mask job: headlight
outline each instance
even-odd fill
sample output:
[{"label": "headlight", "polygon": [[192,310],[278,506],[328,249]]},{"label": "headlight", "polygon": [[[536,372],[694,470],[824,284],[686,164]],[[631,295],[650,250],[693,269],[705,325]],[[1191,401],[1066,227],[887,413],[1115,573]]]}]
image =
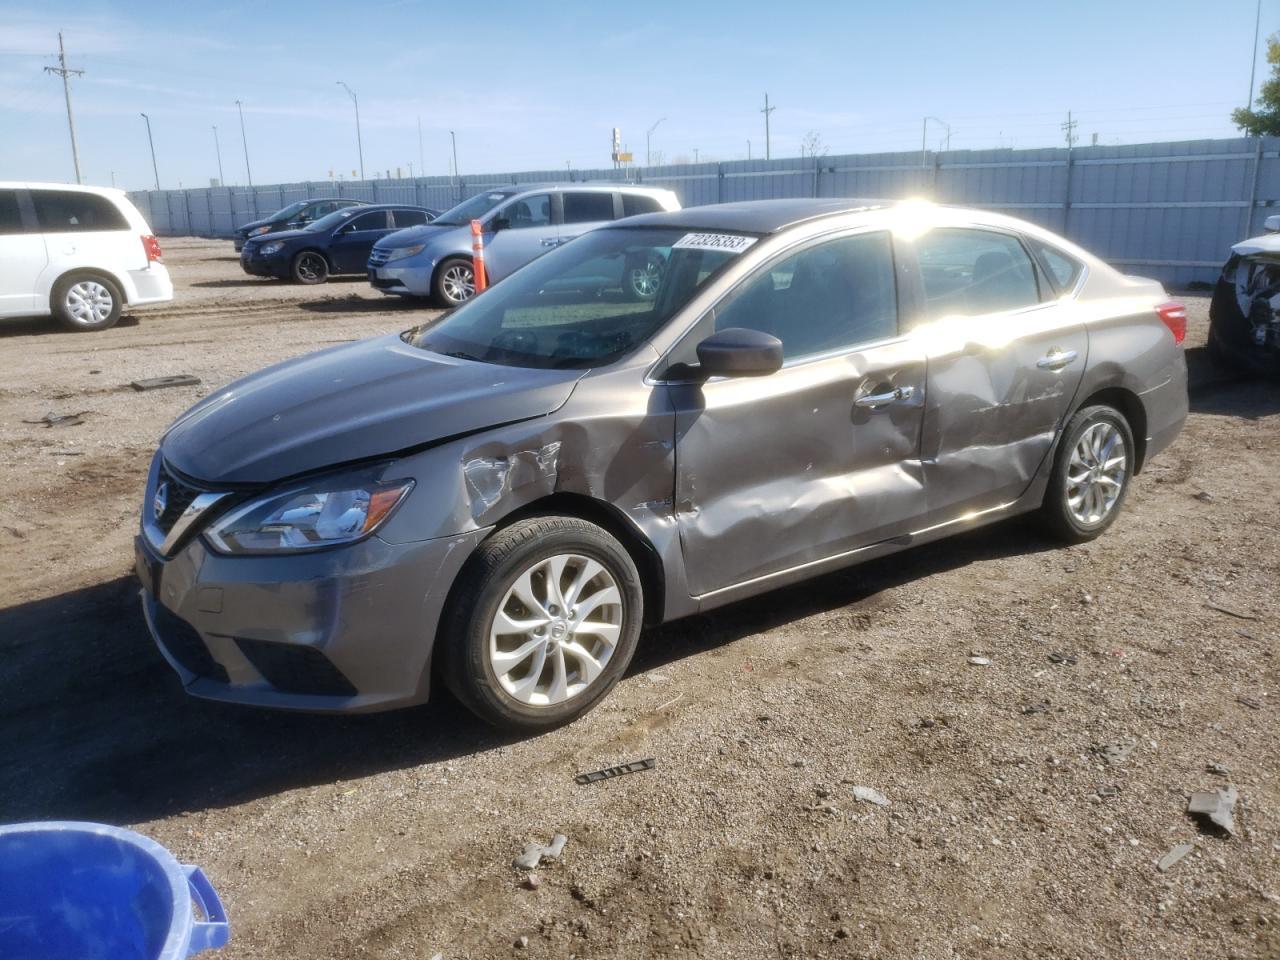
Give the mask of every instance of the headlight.
[{"label": "headlight", "polygon": [[413,487],[414,480],[375,482],[366,472],[319,479],[309,485],[262,495],[215,522],[204,534],[218,552],[233,554],[262,554],[311,550],[355,542],[373,533],[387,518]]},{"label": "headlight", "polygon": [[270,225],[262,225],[249,231],[248,236],[258,236],[270,232]]},{"label": "headlight", "polygon": [[421,252],[424,248],[426,244],[418,244],[410,246],[395,248],[389,251],[386,261],[391,261],[405,258],[413,256]]},{"label": "headlight", "polygon": [[275,241],[260,245],[257,249],[257,253],[265,255],[274,254],[282,249],[285,244],[281,241]]}]

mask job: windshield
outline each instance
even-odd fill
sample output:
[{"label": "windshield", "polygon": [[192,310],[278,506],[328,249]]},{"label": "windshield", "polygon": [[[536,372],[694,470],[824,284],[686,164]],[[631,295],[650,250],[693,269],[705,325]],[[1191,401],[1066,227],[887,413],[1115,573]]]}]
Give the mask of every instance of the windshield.
[{"label": "windshield", "polygon": [[456,226],[469,224],[471,220],[480,218],[500,203],[514,194],[514,192],[491,191],[480,194],[469,199],[444,212],[433,223],[439,225],[447,225]]},{"label": "windshield", "polygon": [[522,268],[480,296],[436,322],[406,332],[402,338],[417,347],[453,357],[510,366],[545,368],[586,368],[604,365],[635,349],[653,335],[752,240],[738,245],[692,244],[688,238],[713,236],[675,228],[608,228],[592,231]]},{"label": "windshield", "polygon": [[284,222],[290,220],[300,212],[308,205],[309,201],[298,201],[278,211],[269,218],[271,222]]},{"label": "windshield", "polygon": [[354,206],[335,211],[310,223],[301,229],[308,231],[325,231],[336,227],[357,213],[362,211],[360,207]]}]

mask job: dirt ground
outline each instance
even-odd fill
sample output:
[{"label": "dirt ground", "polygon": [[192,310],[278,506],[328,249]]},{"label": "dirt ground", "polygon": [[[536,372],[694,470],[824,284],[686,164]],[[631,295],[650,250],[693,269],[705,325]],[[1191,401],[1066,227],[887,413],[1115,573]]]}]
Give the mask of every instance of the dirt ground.
[{"label": "dirt ground", "polygon": [[[354,718],[283,715],[190,700],[148,639],[137,604],[130,552],[149,455],[166,424],[208,390],[255,368],[317,346],[411,326],[421,310],[380,297],[359,280],[306,289],[242,276],[228,241],[166,240],[177,298],[99,335],[59,333],[42,320],[0,324],[0,794],[0,821],[86,819],[134,826],[205,869],[225,899],[234,931],[224,958],[702,957],[997,958],[1280,958],[1280,663],[1280,385],[1215,373],[1202,356],[1208,300],[1189,294],[1193,411],[1182,438],[1139,477],[1119,524],[1098,542],[1068,550],[1014,520],[649,632],[625,681],[595,712],[561,731],[521,740],[486,730],[445,695],[420,710]],[[1207,835],[1185,813],[1189,791],[1237,786],[1237,836]],[[569,842],[532,889],[510,864],[526,843],[563,832]],[[573,774],[652,756],[655,770],[581,787]],[[131,379],[181,373],[200,376],[201,386],[135,393]],[[29,424],[48,413],[85,413],[78,427]],[[1165,873],[1156,861],[1184,841],[1196,849]],[[890,805],[854,802],[853,785],[874,786]]]}]

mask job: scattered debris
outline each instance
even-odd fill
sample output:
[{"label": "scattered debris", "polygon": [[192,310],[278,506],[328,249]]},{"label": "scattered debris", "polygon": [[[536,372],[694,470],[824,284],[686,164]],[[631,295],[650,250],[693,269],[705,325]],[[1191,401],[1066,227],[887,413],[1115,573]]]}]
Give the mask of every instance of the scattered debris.
[{"label": "scattered debris", "polygon": [[1055,664],[1059,664],[1073,666],[1077,664],[1078,660],[1077,656],[1071,653],[1060,651],[1054,651],[1048,654],[1049,661]]},{"label": "scattered debris", "polygon": [[1121,785],[1115,784],[1108,784],[1102,786],[1097,789],[1096,794],[1101,798],[1107,799],[1117,797],[1122,791]]},{"label": "scattered debris", "polygon": [[199,385],[201,382],[200,378],[191,375],[181,374],[132,381],[130,385],[137,391],[146,391],[160,388]]},{"label": "scattered debris", "polygon": [[665,702],[656,708],[654,712],[659,712],[673,705],[683,698],[684,693],[680,692],[673,698]]},{"label": "scattered debris", "polygon": [[529,872],[524,881],[525,887],[531,890],[537,890],[541,885],[541,880],[538,874],[534,872]]},{"label": "scattered debris", "polygon": [[1094,747],[1094,752],[1108,763],[1116,763],[1125,760],[1137,745],[1137,740],[1132,740],[1102,744]]},{"label": "scattered debris", "polygon": [[1211,494],[1206,491],[1201,491],[1193,495],[1193,498],[1201,502],[1211,502],[1215,499]]},{"label": "scattered debris", "polygon": [[887,806],[891,803],[884,795],[877,790],[871,787],[862,785],[854,785],[852,789],[853,796],[856,802],[866,802],[883,807]]},{"label": "scattered debris", "polygon": [[1021,711],[1024,715],[1031,715],[1049,712],[1050,706],[1048,700],[1037,703],[1024,705]]},{"label": "scattered debris", "polygon": [[588,773],[579,774],[574,777],[575,782],[580,785],[584,785],[612,778],[655,768],[657,762],[653,757]]},{"label": "scattered debris", "polygon": [[525,935],[521,935],[514,943],[514,947],[518,949],[527,949],[529,942],[529,938]]},{"label": "scattered debris", "polygon": [[71,414],[59,415],[49,411],[44,417],[36,420],[23,420],[22,423],[33,424],[43,424],[47,427],[59,427],[79,425],[84,422],[83,417],[91,412],[87,410]]},{"label": "scattered debris", "polygon": [[1255,621],[1260,618],[1253,614],[1244,613],[1212,603],[1206,602],[1204,605],[1209,609],[1243,620]]},{"label": "scattered debris", "polygon": [[1225,765],[1215,762],[1208,762],[1206,765],[1206,771],[1212,774],[1224,777],[1230,776],[1229,770]]},{"label": "scattered debris", "polygon": [[1240,704],[1250,709],[1256,710],[1260,710],[1262,705],[1259,701],[1249,697],[1243,696],[1238,696],[1236,701]]},{"label": "scattered debris", "polygon": [[54,456],[65,457],[79,456],[83,455],[83,451],[63,450],[51,450],[47,452]]},{"label": "scattered debris", "polygon": [[984,656],[973,655],[968,657],[968,662],[970,665],[981,666],[986,666],[991,665],[992,660]]},{"label": "scattered debris", "polygon": [[1157,863],[1157,869],[1161,872],[1167,872],[1182,859],[1190,853],[1194,851],[1195,845],[1188,843],[1182,843],[1175,846],[1166,853]]},{"label": "scattered debris", "polygon": [[1238,794],[1234,786],[1228,786],[1225,790],[1201,791],[1192,794],[1188,804],[1187,813],[1201,820],[1205,820],[1229,834],[1235,835],[1233,813]]},{"label": "scattered debris", "polygon": [[565,835],[556,833],[548,847],[533,841],[526,845],[522,854],[514,860],[513,864],[517,869],[532,871],[538,866],[544,857],[548,859],[559,859],[567,839]]}]

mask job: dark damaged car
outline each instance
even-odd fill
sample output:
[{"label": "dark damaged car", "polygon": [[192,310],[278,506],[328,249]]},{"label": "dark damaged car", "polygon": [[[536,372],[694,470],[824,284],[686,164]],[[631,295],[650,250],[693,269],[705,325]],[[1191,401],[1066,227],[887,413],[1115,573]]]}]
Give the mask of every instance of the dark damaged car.
[{"label": "dark damaged car", "polygon": [[1235,244],[1216,285],[1210,307],[1209,351],[1220,362],[1262,373],[1280,374],[1280,231],[1280,215],[1266,219],[1267,234]]},{"label": "dark damaged car", "polygon": [[[797,200],[734,204],[637,217],[592,232],[538,259],[451,313],[408,332],[332,348],[271,367],[210,395],[170,427],[150,468],[136,550],[145,616],[157,643],[192,695],[264,706],[337,711],[382,709],[423,702],[441,681],[487,721],[528,731],[562,723],[589,709],[621,678],[644,626],[682,617],[1017,514],[1038,510],[1048,527],[1070,543],[1093,539],[1115,521],[1136,474],[1177,436],[1187,412],[1183,312],[1154,281],[1128,278],[1048,231],[999,215],[924,205]],[[665,264],[655,298],[642,300],[574,278],[610,276],[604,265],[652,255]]]}]

